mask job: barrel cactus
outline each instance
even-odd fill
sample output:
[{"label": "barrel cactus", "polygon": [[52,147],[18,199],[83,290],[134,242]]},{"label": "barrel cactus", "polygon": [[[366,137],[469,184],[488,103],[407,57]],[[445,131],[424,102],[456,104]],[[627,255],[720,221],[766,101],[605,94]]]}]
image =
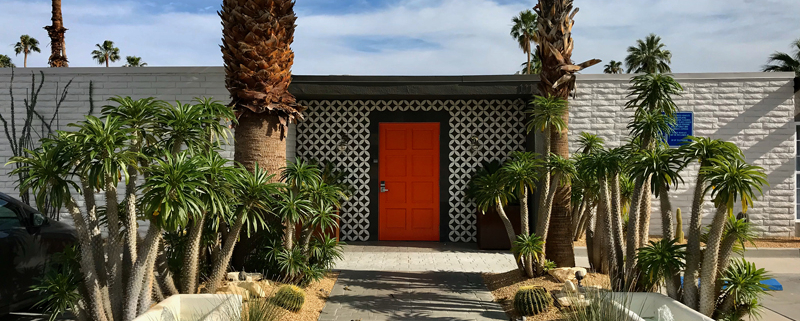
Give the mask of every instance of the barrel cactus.
[{"label": "barrel cactus", "polygon": [[296,312],[300,310],[304,303],[305,299],[305,295],[303,290],[293,285],[283,285],[278,289],[276,293],[272,299],[273,304],[280,307],[292,312]]},{"label": "barrel cactus", "polygon": [[514,297],[513,305],[518,314],[525,316],[532,316],[547,311],[552,303],[552,298],[544,287],[538,286],[525,286],[519,288]]}]

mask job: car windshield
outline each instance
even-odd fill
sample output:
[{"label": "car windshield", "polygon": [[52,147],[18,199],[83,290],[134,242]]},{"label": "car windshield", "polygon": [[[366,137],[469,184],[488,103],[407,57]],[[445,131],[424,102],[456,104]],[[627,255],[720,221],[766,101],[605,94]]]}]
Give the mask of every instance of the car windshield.
[{"label": "car windshield", "polygon": [[7,201],[0,199],[0,219],[18,219],[17,215],[16,214],[10,207],[10,205]]}]

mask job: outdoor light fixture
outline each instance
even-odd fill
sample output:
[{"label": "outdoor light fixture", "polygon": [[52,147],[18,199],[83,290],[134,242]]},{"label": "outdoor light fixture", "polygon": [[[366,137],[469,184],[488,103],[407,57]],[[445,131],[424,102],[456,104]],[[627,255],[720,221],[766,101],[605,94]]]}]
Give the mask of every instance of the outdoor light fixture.
[{"label": "outdoor light fixture", "polygon": [[477,135],[473,135],[469,137],[468,142],[468,150],[473,153],[477,152],[481,149],[483,144],[480,140],[480,139]]},{"label": "outdoor light fixture", "polygon": [[337,146],[338,151],[342,153],[346,151],[350,140],[348,135],[344,134],[340,134],[340,137]]},{"label": "outdoor light fixture", "polygon": [[575,275],[578,285],[579,288],[582,287],[581,282],[584,278],[585,276],[585,272],[581,270],[577,271],[576,271]]}]

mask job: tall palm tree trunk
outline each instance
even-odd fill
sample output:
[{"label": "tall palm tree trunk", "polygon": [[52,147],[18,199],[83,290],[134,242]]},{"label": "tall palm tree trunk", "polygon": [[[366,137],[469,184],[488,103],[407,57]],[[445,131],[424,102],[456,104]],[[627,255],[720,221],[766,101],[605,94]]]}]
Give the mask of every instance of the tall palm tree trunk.
[{"label": "tall palm tree trunk", "polygon": [[727,215],[727,204],[723,204],[717,208],[709,234],[706,249],[704,253],[704,259],[702,264],[701,277],[700,281],[704,286],[700,288],[700,293],[699,312],[707,316],[711,317],[715,308],[717,293],[715,293],[715,285],[717,274],[717,269],[719,261],[719,253],[720,245],[724,229],[725,216]]},{"label": "tall palm tree trunk", "polygon": [[65,38],[64,36],[67,29],[63,27],[63,18],[61,6],[62,0],[52,0],[52,17],[51,15],[52,25],[43,28],[47,31],[51,41],[51,55],[49,59],[49,63],[50,67],[68,67],[68,62],[65,50]]},{"label": "tall palm tree trunk", "polygon": [[24,53],[24,68],[27,68],[27,59],[28,53],[27,48],[25,48]]},{"label": "tall palm tree trunk", "polygon": [[[92,320],[105,321],[109,320],[105,306],[97,271],[94,259],[94,255],[80,255],[80,262],[81,270],[88,297],[84,298],[87,302],[87,308]],[[95,249],[91,240],[89,229],[79,208],[76,202],[72,196],[68,196],[65,204],[73,219],[78,237],[79,244],[82,251],[91,251]]]},{"label": "tall palm tree trunk", "polygon": [[183,294],[194,294],[197,290],[197,285],[198,265],[200,254],[200,248],[205,221],[207,213],[203,212],[190,228],[187,241],[187,247],[183,259],[183,274],[181,278],[181,289]]},{"label": "tall palm tree trunk", "polygon": [[[570,209],[571,187],[567,184],[563,184],[557,187],[553,203],[550,224],[550,231],[547,236],[547,257],[560,267],[575,267],[574,246],[571,235],[571,220]],[[553,131],[551,138],[551,144],[553,153],[567,159],[569,158],[569,153],[567,135],[567,131],[565,128],[564,132],[557,132]],[[569,116],[567,112],[563,114],[562,118],[567,125]]]},{"label": "tall palm tree trunk", "polygon": [[208,292],[214,294],[217,288],[221,283],[229,265],[237,239],[245,222],[246,211],[241,208],[237,210],[237,218],[229,233],[226,238],[218,260],[214,264],[210,278],[207,285]]},{"label": "tall palm tree trunk", "polygon": [[687,241],[687,252],[685,269],[683,291],[683,303],[689,307],[696,310],[699,304],[698,297],[697,274],[702,258],[702,254],[700,244],[700,239],[702,226],[701,221],[701,210],[704,199],[705,181],[703,175],[698,173],[695,185],[694,196],[692,204],[692,210],[689,228],[689,233]]}]

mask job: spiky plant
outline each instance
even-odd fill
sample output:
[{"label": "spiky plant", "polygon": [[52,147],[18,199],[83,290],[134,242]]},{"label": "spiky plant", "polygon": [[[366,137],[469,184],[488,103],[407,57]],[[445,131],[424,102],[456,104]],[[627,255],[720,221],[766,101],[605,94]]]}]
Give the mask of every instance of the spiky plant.
[{"label": "spiky plant", "polygon": [[[575,65],[571,59],[574,46],[572,31],[578,9],[573,7],[573,0],[539,0],[533,10],[539,17],[537,35],[539,43],[536,50],[542,61],[542,68],[539,85],[541,94],[546,97],[553,96],[566,100],[575,87],[575,73],[601,62],[595,59]],[[559,187],[553,208],[552,233],[546,240],[552,253],[548,256],[560,266],[575,266],[573,243],[571,239],[570,194],[570,185]],[[569,154],[567,126],[569,117],[568,113],[563,113],[561,117],[565,125],[563,130],[551,133],[551,151],[564,158],[570,158]]]}]

